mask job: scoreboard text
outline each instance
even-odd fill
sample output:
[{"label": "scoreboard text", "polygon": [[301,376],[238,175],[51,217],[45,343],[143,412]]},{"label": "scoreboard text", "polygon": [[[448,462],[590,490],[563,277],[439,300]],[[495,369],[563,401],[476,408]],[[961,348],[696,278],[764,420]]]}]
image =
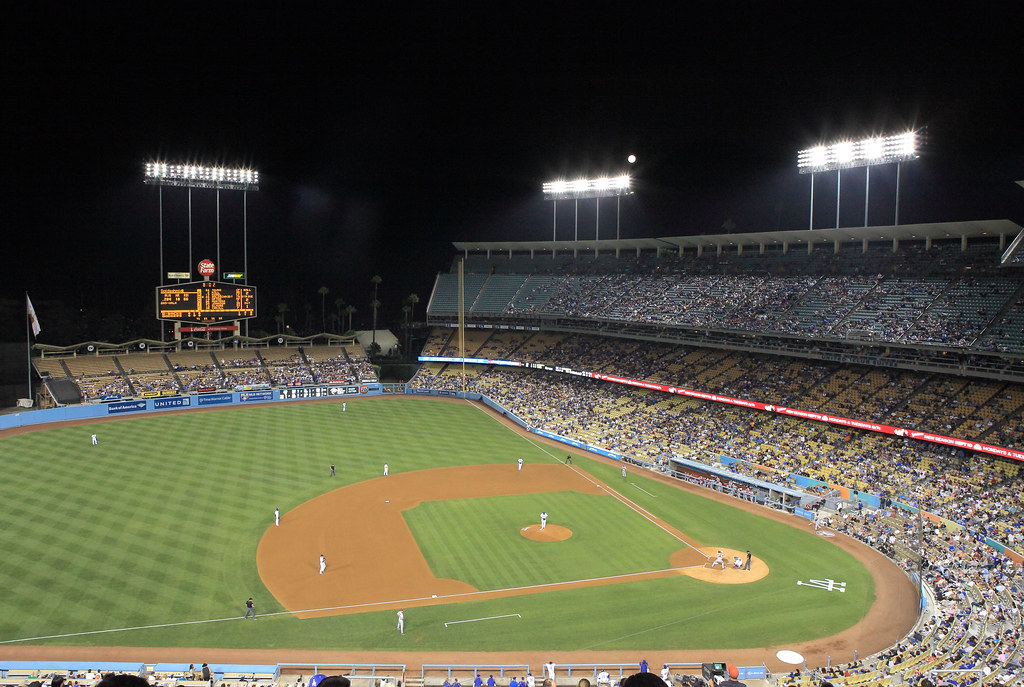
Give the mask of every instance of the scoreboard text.
[{"label": "scoreboard text", "polygon": [[157,319],[201,323],[217,323],[256,317],[256,290],[254,286],[208,281],[157,287],[156,292]]}]

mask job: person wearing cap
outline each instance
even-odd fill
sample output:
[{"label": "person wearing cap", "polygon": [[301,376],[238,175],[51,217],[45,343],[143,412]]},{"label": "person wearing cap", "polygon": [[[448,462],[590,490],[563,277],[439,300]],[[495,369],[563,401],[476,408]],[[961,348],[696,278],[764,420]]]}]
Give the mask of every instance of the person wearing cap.
[{"label": "person wearing cap", "polygon": [[399,609],[397,612],[397,628],[403,636],[404,634],[404,609]]},{"label": "person wearing cap", "polygon": [[734,665],[727,665],[727,672],[729,679],[722,682],[720,687],[746,687],[745,683],[738,681],[738,668]]}]

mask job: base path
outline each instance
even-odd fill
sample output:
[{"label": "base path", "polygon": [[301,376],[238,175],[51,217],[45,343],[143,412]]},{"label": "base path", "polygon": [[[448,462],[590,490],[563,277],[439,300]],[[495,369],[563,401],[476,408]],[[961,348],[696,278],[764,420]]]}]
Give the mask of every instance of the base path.
[{"label": "base path", "polygon": [[[394,474],[343,487],[311,500],[282,515],[281,526],[269,526],[257,548],[257,567],[264,584],[284,608],[303,618],[448,603],[465,598],[482,599],[532,594],[551,590],[629,582],[681,574],[681,570],[670,569],[609,578],[534,585],[522,588],[482,591],[462,581],[435,577],[401,513],[427,500],[447,500],[562,491],[596,494],[608,494],[605,487],[588,476],[559,464],[532,465],[520,472],[515,464],[441,468]],[[524,525],[519,534],[540,541],[561,541],[571,537],[571,530],[552,524],[542,531],[538,525]],[[682,548],[671,558],[672,569],[703,565],[706,557],[681,543]],[[325,573],[319,574],[319,556],[323,554],[327,563]],[[675,534],[674,529],[658,520],[657,524]]]}]

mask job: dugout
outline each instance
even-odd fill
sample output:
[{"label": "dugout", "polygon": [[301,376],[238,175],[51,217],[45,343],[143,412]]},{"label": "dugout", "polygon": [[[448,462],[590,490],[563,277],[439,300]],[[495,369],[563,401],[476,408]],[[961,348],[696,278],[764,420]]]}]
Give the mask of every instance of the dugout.
[{"label": "dugout", "polygon": [[758,496],[757,503],[789,511],[800,504],[801,500],[807,497],[806,493],[792,488],[745,475],[732,472],[726,469],[678,457],[671,458],[673,476],[686,481],[696,482],[692,477],[704,479],[710,478],[722,484],[736,484],[753,489]]}]

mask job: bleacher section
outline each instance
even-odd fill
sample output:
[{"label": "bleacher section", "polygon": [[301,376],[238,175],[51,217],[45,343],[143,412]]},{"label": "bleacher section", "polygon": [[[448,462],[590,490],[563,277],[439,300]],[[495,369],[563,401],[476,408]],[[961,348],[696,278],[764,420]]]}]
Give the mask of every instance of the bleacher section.
[{"label": "bleacher section", "polygon": [[[274,346],[157,352],[136,352],[123,349],[114,354],[99,355],[95,353],[32,358],[36,371],[50,380],[51,397],[59,404],[130,398],[134,396],[187,394],[256,385],[279,386],[296,386],[320,383],[356,383],[377,381],[376,373],[361,346],[348,343],[344,345]],[[67,391],[73,386],[74,394]]]},{"label": "bleacher section", "polygon": [[[470,318],[507,321],[570,320],[581,326],[588,322],[658,325],[685,330],[748,332],[853,343],[874,342],[1005,352],[1024,352],[1024,270],[999,267],[1000,242],[980,235],[973,240],[901,241],[894,250],[893,241],[817,245],[811,253],[770,245],[762,251],[697,253],[586,257],[514,254],[489,257],[468,254],[464,261],[465,311]],[[457,277],[454,272],[438,275],[427,316],[434,321],[450,321],[458,309]]]}]

